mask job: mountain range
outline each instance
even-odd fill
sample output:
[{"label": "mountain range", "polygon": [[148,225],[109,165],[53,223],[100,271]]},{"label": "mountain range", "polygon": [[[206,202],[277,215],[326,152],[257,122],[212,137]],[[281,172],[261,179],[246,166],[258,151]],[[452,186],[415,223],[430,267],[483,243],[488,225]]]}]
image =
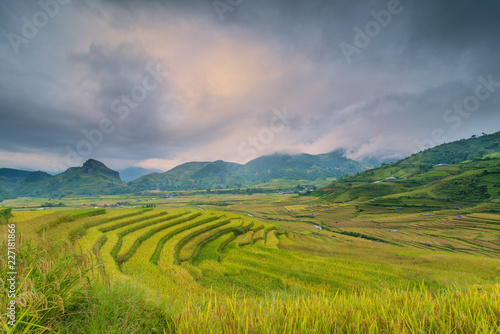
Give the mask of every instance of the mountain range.
[{"label": "mountain range", "polygon": [[130,182],[130,186],[139,190],[157,189],[162,190],[215,189],[250,187],[279,180],[309,182],[324,182],[329,178],[335,178],[360,172],[366,170],[368,166],[347,158],[344,151],[338,150],[330,153],[317,155],[303,154],[294,155],[286,154],[276,154],[260,157],[250,161],[244,165],[220,160],[212,162],[189,162],[178,166],[166,172],[149,174]]},{"label": "mountain range", "polygon": [[330,180],[336,180],[313,194],[327,201],[342,202],[355,200],[362,201],[377,199],[403,205],[420,205],[424,203],[450,203],[477,202],[498,198],[500,189],[500,132],[489,135],[476,136],[437,146],[401,160],[373,168],[345,157],[345,152],[341,150],[319,155],[301,154],[276,154],[259,157],[244,164],[240,164],[219,160],[211,162],[186,162],[166,172],[153,172],[145,175],[149,170],[137,168],[125,170],[127,180],[134,179],[127,183],[120,177],[120,173],[109,168],[97,160],[89,159],[80,167],[73,167],[56,176],[40,171],[33,172],[0,167],[0,200],[18,197],[55,197],[77,195],[106,195],[132,193],[149,190],[169,191],[219,189],[251,187],[289,188],[296,184],[325,184]]},{"label": "mountain range", "polygon": [[360,172],[368,168],[367,166],[345,157],[345,152],[340,150],[325,154],[316,155],[304,154],[295,155],[285,154],[276,154],[257,158],[244,165],[220,160],[209,162],[187,162],[163,173],[153,172],[135,179],[134,177],[148,172],[148,170],[137,168],[125,170],[125,180],[134,179],[127,183],[120,177],[120,173],[110,169],[102,163],[96,160],[90,159],[80,167],[73,167],[60,174],[54,176],[42,171],[33,172],[11,169],[0,169],[0,200],[17,197],[51,197],[75,195],[104,195],[128,193],[150,190],[162,190],[171,191],[196,189],[200,190],[233,188],[258,186],[264,183],[272,183],[276,181],[283,181],[287,184],[292,184],[296,182],[320,182],[324,184],[326,179],[331,179]]}]

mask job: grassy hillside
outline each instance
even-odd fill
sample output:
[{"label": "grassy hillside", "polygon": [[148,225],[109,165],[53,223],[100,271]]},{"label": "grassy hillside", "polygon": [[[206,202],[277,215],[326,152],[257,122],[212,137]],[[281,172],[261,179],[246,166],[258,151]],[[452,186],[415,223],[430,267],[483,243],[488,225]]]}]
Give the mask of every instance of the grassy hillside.
[{"label": "grassy hillside", "polygon": [[0,187],[0,202],[7,199],[15,197],[12,192],[9,191],[4,188]]},{"label": "grassy hillside", "polygon": [[37,197],[47,193],[55,189],[54,177],[51,175],[40,171],[30,173],[27,177],[15,190],[17,195],[21,197],[26,196],[30,196]]},{"label": "grassy hillside", "polygon": [[95,160],[89,160],[81,167],[74,167],[55,177],[56,182],[60,184],[59,192],[67,194],[77,193],[78,194],[101,194],[120,193],[124,191],[127,191],[125,183],[120,178],[119,173],[106,167],[104,164]]},{"label": "grassy hillside", "polygon": [[306,180],[312,181],[329,177],[340,177],[347,174],[357,173],[366,169],[364,165],[345,157],[343,151],[335,151],[330,153],[317,155],[304,154],[296,155],[278,154],[257,158],[247,163],[244,167],[244,173],[251,179],[255,179],[255,181],[266,182],[273,179]]},{"label": "grassy hillside", "polygon": [[130,186],[140,190],[150,190],[154,189],[167,190],[181,190],[218,188],[223,189],[227,187],[235,188],[242,185],[244,182],[238,174],[241,167],[239,164],[220,161],[212,162],[189,162],[178,166],[164,173],[155,173],[144,176],[130,183]]},{"label": "grassy hillside", "polygon": [[321,196],[324,200],[336,202],[359,201],[366,201],[365,205],[378,206],[401,206],[417,208],[423,211],[428,209],[461,207],[474,205],[481,202],[489,202],[500,197],[500,132],[446,144],[415,154],[408,158],[367,171],[344,178],[329,185],[316,194]]},{"label": "grassy hillside", "polygon": [[15,190],[31,172],[27,171],[14,169],[4,168],[0,168],[0,200],[10,198],[15,197],[14,194]]},{"label": "grassy hillside", "polygon": [[154,173],[143,176],[129,183],[130,186],[139,190],[177,190],[200,189],[204,189],[211,188],[215,181],[211,178],[205,179],[201,178],[195,179],[194,174],[211,164],[210,162],[191,162],[182,164],[164,173]]},{"label": "grassy hillside", "polygon": [[128,182],[132,181],[142,176],[153,173],[158,173],[162,172],[160,170],[152,169],[147,169],[139,167],[131,167],[123,170],[119,170],[120,177],[123,181]]}]

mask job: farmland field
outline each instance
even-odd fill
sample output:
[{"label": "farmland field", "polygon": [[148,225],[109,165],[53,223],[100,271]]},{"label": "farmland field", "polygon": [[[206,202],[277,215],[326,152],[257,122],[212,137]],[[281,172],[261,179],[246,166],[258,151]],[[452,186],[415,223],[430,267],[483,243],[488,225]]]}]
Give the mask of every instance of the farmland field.
[{"label": "farmland field", "polygon": [[[106,286],[109,292],[124,287],[137,293],[139,300],[158,312],[156,318],[163,328],[157,332],[174,333],[212,332],[217,333],[345,333],[390,333],[396,331],[403,333],[427,332],[494,333],[500,331],[500,294],[498,282],[500,278],[500,215],[494,212],[477,209],[418,212],[411,210],[358,210],[367,202],[325,203],[311,197],[268,195],[179,197],[169,200],[144,197],[142,203],[154,204],[154,209],[131,205],[104,210],[88,205],[97,199],[72,199],[76,207],[34,211],[18,211],[15,200],[10,203],[14,208],[8,222],[16,225],[19,240],[42,244],[73,240],[75,253],[86,256],[94,268],[92,276],[97,286]],[[101,202],[130,202],[139,200],[121,197],[101,198]],[[150,333],[144,327],[130,332]],[[0,233],[7,234],[7,225],[2,225]],[[24,207],[26,199],[18,201]]]}]

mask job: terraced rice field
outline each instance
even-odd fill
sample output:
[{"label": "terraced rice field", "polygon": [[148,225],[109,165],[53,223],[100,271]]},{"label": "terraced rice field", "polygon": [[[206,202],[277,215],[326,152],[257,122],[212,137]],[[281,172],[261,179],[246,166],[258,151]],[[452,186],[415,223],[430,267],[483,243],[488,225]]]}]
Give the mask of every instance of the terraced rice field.
[{"label": "terraced rice field", "polygon": [[[272,225],[234,214],[207,210],[170,209],[149,211],[143,210],[118,210],[106,212],[105,214],[77,219],[69,219],[73,212],[31,213],[16,213],[13,220],[22,225],[23,233],[33,236],[43,233],[55,239],[63,239],[69,237],[80,237],[78,242],[82,251],[93,251],[97,262],[101,263],[103,276],[108,280],[137,281],[154,291],[161,291],[165,293],[180,292],[188,287],[191,292],[204,290],[204,286],[194,279],[200,279],[200,268],[207,267],[207,262],[220,263],[225,249],[229,247],[239,247],[239,240],[244,237],[241,246],[259,243],[264,247],[268,242],[270,247],[277,248],[276,230]],[[271,231],[269,243],[266,239],[269,231]]]},{"label": "terraced rice field", "polygon": [[331,222],[324,225],[329,231],[338,232],[352,232],[361,234],[367,237],[373,237],[406,248],[411,248],[479,255],[495,258],[500,257],[500,241],[498,236],[500,231],[500,216],[492,214],[470,214],[462,216],[454,216],[447,213],[441,213],[437,212],[430,215],[421,213],[415,214],[367,217],[360,217],[346,221]]},{"label": "terraced rice field", "polygon": [[242,293],[259,296],[289,292],[300,293],[335,293],[338,289],[349,290],[418,284],[424,281],[430,286],[444,286],[492,281],[497,277],[500,260],[500,218],[497,214],[477,213],[454,217],[448,212],[436,212],[431,215],[419,213],[384,215],[364,215],[345,220],[336,220],[335,207],[328,211],[323,207],[297,206],[297,212],[324,212],[327,222],[322,219],[295,221],[280,225],[266,223],[248,215],[228,212],[182,208],[147,210],[133,209],[111,210],[106,212],[80,211],[37,212],[29,213],[14,212],[14,220],[23,234],[34,236],[46,235],[58,241],[69,237],[78,238],[81,251],[92,251],[95,262],[101,264],[103,278],[107,281],[128,282],[139,285],[152,295],[177,296],[189,293],[205,293],[211,289],[224,294]]}]

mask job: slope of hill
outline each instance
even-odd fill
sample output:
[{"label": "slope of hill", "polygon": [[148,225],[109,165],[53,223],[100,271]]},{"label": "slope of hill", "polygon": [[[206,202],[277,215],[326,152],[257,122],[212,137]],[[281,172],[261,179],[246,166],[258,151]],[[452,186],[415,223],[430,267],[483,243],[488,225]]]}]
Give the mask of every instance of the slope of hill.
[{"label": "slope of hill", "polygon": [[366,169],[364,165],[344,157],[344,151],[335,151],[330,153],[318,155],[302,154],[298,155],[278,154],[260,157],[251,161],[244,165],[219,160],[212,162],[191,162],[180,165],[164,173],[155,173],[144,176],[130,183],[131,186],[139,190],[149,190],[153,189],[168,190],[174,190],[240,187],[249,187],[275,180],[300,181],[319,181],[323,182],[328,178],[333,178],[362,171]]},{"label": "slope of hill", "polygon": [[255,182],[265,182],[274,179],[303,180],[308,180],[312,181],[318,179],[337,178],[347,174],[351,174],[366,170],[365,166],[353,160],[346,158],[343,151],[338,150],[330,153],[317,155],[303,154],[296,155],[282,154],[276,154],[257,158],[247,163],[244,167],[247,177]]},{"label": "slope of hill", "polygon": [[6,191],[11,192],[15,190],[21,183],[31,172],[29,171],[21,170],[6,168],[0,168],[0,187]]},{"label": "slope of hill", "polygon": [[36,197],[49,192],[54,189],[54,185],[52,181],[55,177],[45,172],[40,171],[36,171],[29,174],[27,178],[16,188],[15,193],[19,196],[27,196]]},{"label": "slope of hill", "polygon": [[12,193],[4,188],[0,187],[0,202],[7,199],[15,197]]},{"label": "slope of hill", "polygon": [[190,162],[182,164],[164,173],[156,173],[148,174],[128,184],[138,190],[149,190],[153,189],[168,190],[208,189],[216,187],[220,188],[225,187],[233,187],[242,186],[243,182],[241,177],[237,175],[241,169],[241,165],[234,163],[230,163],[218,160],[214,162]]},{"label": "slope of hill", "polygon": [[113,194],[126,192],[130,192],[126,185],[120,178],[119,173],[106,167],[103,163],[90,159],[84,163],[82,167],[73,167],[58,175],[54,176],[40,171],[31,173],[20,185],[16,190],[16,194],[20,196],[55,196],[78,195],[107,194]]},{"label": "slope of hill", "polygon": [[126,169],[118,171],[122,180],[126,182],[130,182],[142,176],[153,173],[161,173],[162,171],[154,169],[147,169],[139,167],[131,167]]},{"label": "slope of hill", "polygon": [[500,185],[500,132],[458,141],[441,145],[413,155],[408,158],[392,163],[384,165],[378,168],[344,178],[327,186],[318,192],[325,200],[337,202],[356,200],[362,201],[371,200],[366,205],[394,207],[398,206],[426,208],[455,207],[493,200],[499,197]]},{"label": "slope of hill", "polygon": [[21,170],[6,168],[0,168],[0,202],[6,199],[15,198],[16,196],[15,190],[26,178],[31,172],[29,171]]}]

